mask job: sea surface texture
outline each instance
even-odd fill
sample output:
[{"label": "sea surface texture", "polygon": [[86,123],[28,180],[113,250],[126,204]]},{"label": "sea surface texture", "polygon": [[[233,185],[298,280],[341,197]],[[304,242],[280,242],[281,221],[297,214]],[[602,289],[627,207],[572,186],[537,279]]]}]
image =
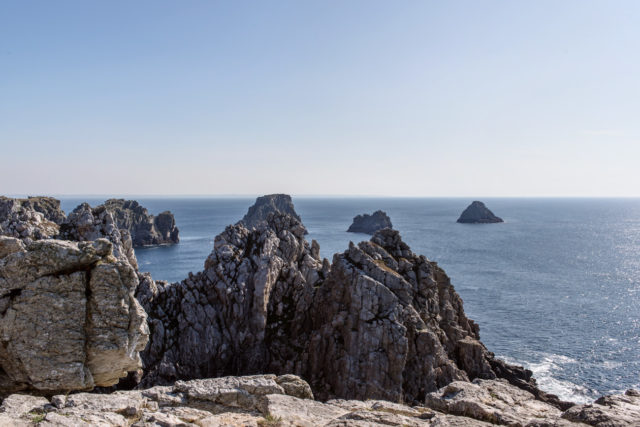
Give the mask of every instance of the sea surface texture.
[{"label": "sea surface texture", "polygon": [[[350,241],[368,240],[370,236],[346,232],[354,216],[382,209],[388,213],[394,226],[415,252],[424,255],[444,268],[464,302],[466,314],[480,324],[481,339],[490,350],[510,362],[524,365],[533,371],[541,388],[568,400],[586,402],[604,394],[640,387],[640,199],[482,199],[490,209],[506,221],[502,224],[457,224],[456,219],[472,199],[330,198],[294,198],[295,206],[309,232],[308,239],[317,239],[321,248],[321,255],[330,259],[334,253],[344,251]],[[153,214],[169,209],[174,213],[180,232],[180,245],[136,249],[140,270],[150,272],[155,279],[178,281],[201,269],[213,246],[213,238],[227,226],[241,219],[256,198],[135,198]],[[95,206],[106,198],[62,199],[62,207],[67,213],[84,200]]]}]

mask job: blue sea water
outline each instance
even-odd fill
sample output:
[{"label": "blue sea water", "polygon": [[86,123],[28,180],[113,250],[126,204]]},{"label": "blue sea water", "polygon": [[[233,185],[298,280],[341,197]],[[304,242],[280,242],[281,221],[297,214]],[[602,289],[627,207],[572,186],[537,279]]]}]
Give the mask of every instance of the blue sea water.
[{"label": "blue sea water", "polygon": [[[504,224],[472,225],[456,224],[456,219],[471,199],[337,198],[301,198],[294,198],[295,206],[309,232],[308,238],[319,241],[322,256],[331,259],[333,253],[344,251],[350,241],[358,242],[370,236],[345,232],[355,215],[383,208],[390,216],[394,226],[415,252],[426,256],[445,269],[463,300],[467,315],[478,322],[482,341],[491,351],[510,362],[524,365],[533,371],[542,389],[555,393],[568,400],[587,402],[601,395],[640,386],[640,199],[484,199],[490,209],[505,220]],[[177,245],[135,250],[141,270],[151,272],[155,279],[178,281],[201,269],[213,246],[214,237],[227,225],[237,222],[253,202],[254,198],[136,198],[153,213],[171,209],[180,229],[181,242]],[[95,206],[105,199],[63,199],[63,208],[67,213],[84,200]]]}]

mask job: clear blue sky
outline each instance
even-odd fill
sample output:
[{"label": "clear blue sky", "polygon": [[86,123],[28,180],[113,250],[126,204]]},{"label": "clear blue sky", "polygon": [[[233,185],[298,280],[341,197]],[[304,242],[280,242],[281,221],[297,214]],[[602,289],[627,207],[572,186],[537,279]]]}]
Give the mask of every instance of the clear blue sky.
[{"label": "clear blue sky", "polygon": [[640,1],[319,1],[1,1],[0,8],[0,194],[260,194],[264,193],[438,196],[640,196]]}]

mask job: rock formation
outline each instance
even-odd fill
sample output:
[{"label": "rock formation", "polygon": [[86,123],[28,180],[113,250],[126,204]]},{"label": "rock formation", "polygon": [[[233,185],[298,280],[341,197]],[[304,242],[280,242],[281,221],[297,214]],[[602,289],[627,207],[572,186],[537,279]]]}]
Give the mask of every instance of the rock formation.
[{"label": "rock formation", "polygon": [[[156,386],[145,390],[121,391],[109,394],[79,393],[48,398],[17,394],[9,395],[0,405],[0,424],[11,426],[107,426],[249,426],[253,427],[282,426],[388,426],[477,427],[499,425],[536,427],[557,426],[637,426],[640,401],[636,396],[637,391],[631,389],[625,396],[609,396],[602,398],[614,404],[583,405],[564,413],[552,406],[535,400],[532,395],[504,382],[493,380],[477,380],[473,382],[455,382],[429,395],[426,405],[411,406],[380,400],[331,400],[323,403],[315,400],[307,383],[295,376],[256,375],[244,377],[227,377],[177,382],[169,386]],[[575,413],[580,413],[580,421],[571,419]]]},{"label": "rock formation", "polygon": [[286,194],[273,194],[262,196],[257,198],[255,203],[249,209],[247,213],[239,222],[249,229],[264,224],[271,213],[288,214],[302,224],[301,218],[300,217],[295,210],[291,197]]},{"label": "rock formation", "polygon": [[51,197],[29,197],[26,199],[17,199],[0,196],[0,219],[5,217],[9,211],[16,209],[20,207],[28,210],[32,210],[43,214],[44,219],[46,219],[57,224],[61,224],[65,220],[65,215],[60,206],[60,201]]},{"label": "rock formation", "polygon": [[487,208],[483,202],[479,201],[473,201],[462,213],[457,221],[459,223],[466,223],[470,224],[475,223],[500,223],[504,221],[495,215]]},{"label": "rock formation", "polygon": [[137,297],[149,314],[151,343],[143,355],[145,366],[144,386],[171,383],[177,379],[204,378],[224,375],[269,372],[291,373],[301,369],[299,358],[290,354],[305,345],[302,335],[296,335],[295,331],[304,327],[300,319],[307,315],[312,299],[314,286],[321,282],[328,268],[328,262],[324,267],[319,258],[317,242],[310,246],[304,239],[304,227],[292,216],[272,212],[257,228],[248,229],[242,224],[227,227],[223,233],[216,237],[213,251],[206,261],[204,270],[178,283],[153,282],[147,275],[138,289]]},{"label": "rock formation", "polygon": [[268,372],[297,374],[307,379],[320,398],[371,398],[418,403],[423,402],[427,394],[455,380],[506,378],[514,384],[532,391],[541,399],[561,404],[554,396],[548,396],[537,389],[529,371],[500,362],[479,341],[477,324],[465,317],[461,301],[443,270],[424,257],[413,254],[395,230],[379,230],[370,241],[350,246],[346,253],[334,255],[333,265],[320,260],[318,243],[308,244],[304,238],[304,229],[298,220],[288,214],[270,213],[258,227],[249,229],[242,224],[230,226],[215,239],[214,250],[206,261],[204,270],[178,283],[154,282],[148,275],[143,279],[136,295],[150,316],[151,344],[143,354],[145,369],[142,385],[171,384],[174,380]]},{"label": "rock formation", "polygon": [[16,199],[0,197],[0,235],[10,236],[22,239],[33,239],[51,238],[58,234],[59,230],[59,225],[65,217],[63,212],[60,209],[60,202],[56,199],[45,197],[31,197],[27,199]]},{"label": "rock formation", "polygon": [[167,244],[179,243],[179,231],[176,225],[174,217],[172,213],[168,211],[163,212],[156,216],[149,214],[147,209],[140,205],[137,201],[120,199],[109,199],[102,206],[112,214],[118,228],[127,230],[131,235],[132,242],[134,247]]},{"label": "rock formation", "polygon": [[136,273],[129,263],[117,260],[112,253],[112,244],[105,239],[79,243],[55,240],[39,240],[27,244],[16,238],[0,236],[0,394],[25,389],[46,393],[63,392],[113,385],[129,371],[137,370],[141,365],[139,353],[146,345],[148,338],[146,315],[134,297],[134,291],[138,284]]},{"label": "rock formation", "polygon": [[378,210],[371,215],[367,214],[354,216],[353,222],[347,230],[349,232],[355,232],[369,234],[373,235],[377,231],[386,228],[392,228],[392,224],[390,219],[384,211]]}]

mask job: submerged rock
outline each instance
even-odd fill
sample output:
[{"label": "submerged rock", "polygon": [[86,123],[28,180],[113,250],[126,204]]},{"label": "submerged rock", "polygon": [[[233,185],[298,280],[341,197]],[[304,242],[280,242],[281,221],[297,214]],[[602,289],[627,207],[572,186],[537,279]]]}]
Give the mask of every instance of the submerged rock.
[{"label": "submerged rock", "polygon": [[347,230],[349,232],[356,232],[368,234],[373,234],[377,231],[386,228],[392,228],[392,224],[390,218],[384,211],[378,210],[371,215],[367,214],[354,216],[353,222]]},{"label": "submerged rock", "polygon": [[459,223],[500,223],[504,221],[495,215],[487,208],[483,202],[479,201],[473,201],[462,213],[457,221]]},{"label": "submerged rock", "polygon": [[113,216],[118,228],[127,230],[131,235],[132,242],[134,247],[167,244],[179,243],[179,231],[176,225],[174,215],[169,211],[165,211],[156,216],[149,214],[148,210],[142,206],[135,200],[113,199],[109,199],[103,205]]},{"label": "submerged rock", "polygon": [[79,243],[55,240],[40,240],[26,244],[15,238],[0,236],[0,394],[21,390],[36,390],[43,393],[66,392],[116,384],[120,378],[141,367],[139,353],[146,345],[148,338],[146,315],[134,297],[134,291],[138,284],[136,273],[129,263],[117,260],[112,253],[112,244],[105,239]]},{"label": "submerged rock", "polygon": [[255,203],[249,209],[247,213],[239,222],[249,229],[253,227],[257,227],[266,223],[269,214],[279,213],[280,214],[288,214],[302,224],[301,218],[296,212],[290,195],[284,194],[272,194],[263,196],[257,198]]}]

